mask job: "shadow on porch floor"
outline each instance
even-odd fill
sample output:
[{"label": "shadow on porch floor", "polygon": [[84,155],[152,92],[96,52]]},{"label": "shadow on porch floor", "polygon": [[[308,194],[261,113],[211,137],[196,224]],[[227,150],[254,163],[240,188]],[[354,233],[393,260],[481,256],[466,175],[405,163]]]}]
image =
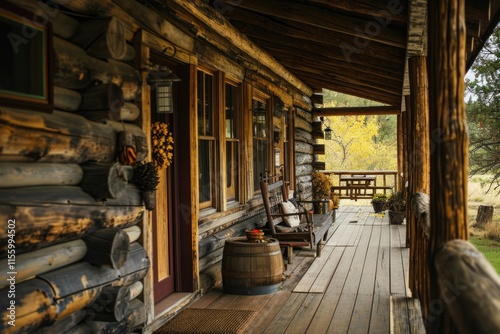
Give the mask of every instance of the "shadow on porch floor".
[{"label": "shadow on porch floor", "polygon": [[404,248],[406,225],[389,225],[386,215],[373,213],[371,206],[342,206],[337,213],[337,220],[330,230],[331,236],[325,246],[320,258],[314,258],[314,252],[308,249],[296,249],[297,253],[293,264],[289,264],[285,273],[287,278],[277,293],[257,296],[247,296],[224,294],[220,285],[199,300],[192,304],[190,308],[204,308],[254,310],[258,312],[243,333],[425,333],[418,301],[411,298],[407,286],[408,264],[408,248]]}]

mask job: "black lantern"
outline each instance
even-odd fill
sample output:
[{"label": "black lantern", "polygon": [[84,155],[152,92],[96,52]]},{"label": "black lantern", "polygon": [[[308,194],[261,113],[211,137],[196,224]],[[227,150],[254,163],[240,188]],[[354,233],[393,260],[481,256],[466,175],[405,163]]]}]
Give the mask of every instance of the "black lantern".
[{"label": "black lantern", "polygon": [[147,78],[147,82],[155,92],[156,100],[156,109],[157,113],[173,113],[173,101],[172,82],[181,81],[170,69],[164,66],[156,66],[149,74]]},{"label": "black lantern", "polygon": [[324,129],[324,139],[327,140],[332,140],[332,130],[329,126]]}]

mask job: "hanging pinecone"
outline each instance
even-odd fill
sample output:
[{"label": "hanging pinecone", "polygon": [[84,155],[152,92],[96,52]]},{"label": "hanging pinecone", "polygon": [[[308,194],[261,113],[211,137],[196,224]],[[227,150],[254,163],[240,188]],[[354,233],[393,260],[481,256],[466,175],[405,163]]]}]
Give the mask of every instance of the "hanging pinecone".
[{"label": "hanging pinecone", "polygon": [[134,174],[131,182],[135,184],[141,191],[150,191],[155,190],[159,182],[159,178],[157,169],[152,162],[144,162],[140,163],[134,164]]}]

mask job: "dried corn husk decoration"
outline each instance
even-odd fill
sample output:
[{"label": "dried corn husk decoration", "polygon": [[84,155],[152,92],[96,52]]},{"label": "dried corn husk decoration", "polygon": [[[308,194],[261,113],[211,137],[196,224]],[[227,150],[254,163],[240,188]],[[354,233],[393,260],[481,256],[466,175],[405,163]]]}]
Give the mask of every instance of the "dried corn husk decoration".
[{"label": "dried corn husk decoration", "polygon": [[120,163],[124,165],[132,165],[137,160],[137,156],[135,140],[132,133],[128,131],[122,131],[117,134],[118,139],[117,140],[118,144],[119,152],[118,158]]},{"label": "dried corn husk decoration", "polygon": [[164,123],[159,122],[155,122],[152,126],[151,130],[152,132],[152,155],[154,166],[160,169],[167,167],[171,164],[173,157],[173,140],[172,133],[168,129],[168,125]]}]

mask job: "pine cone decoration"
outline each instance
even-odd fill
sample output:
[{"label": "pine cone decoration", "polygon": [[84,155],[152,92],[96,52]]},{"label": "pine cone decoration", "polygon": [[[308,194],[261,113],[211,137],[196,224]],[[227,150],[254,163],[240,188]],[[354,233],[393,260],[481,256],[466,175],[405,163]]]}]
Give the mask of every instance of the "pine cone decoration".
[{"label": "pine cone decoration", "polygon": [[159,182],[159,178],[157,169],[152,162],[140,163],[134,165],[134,174],[131,182],[135,184],[141,191],[150,191],[155,190]]}]

